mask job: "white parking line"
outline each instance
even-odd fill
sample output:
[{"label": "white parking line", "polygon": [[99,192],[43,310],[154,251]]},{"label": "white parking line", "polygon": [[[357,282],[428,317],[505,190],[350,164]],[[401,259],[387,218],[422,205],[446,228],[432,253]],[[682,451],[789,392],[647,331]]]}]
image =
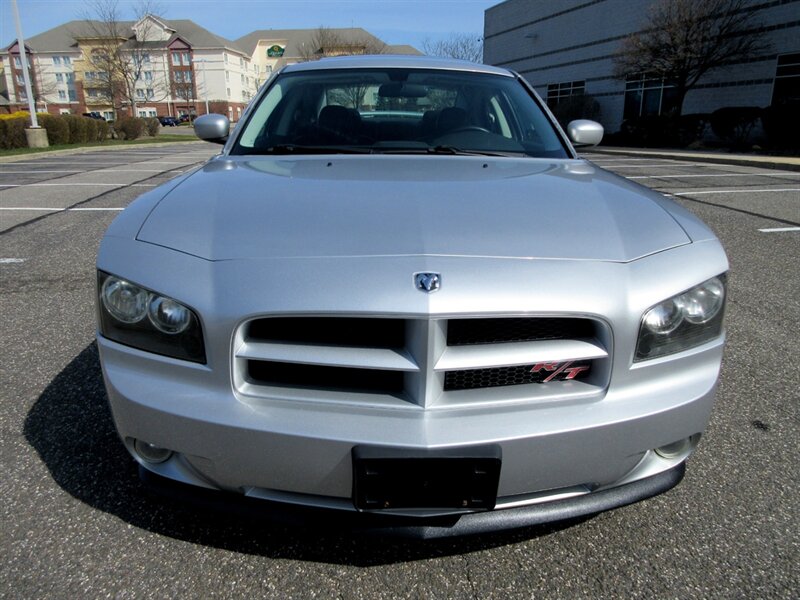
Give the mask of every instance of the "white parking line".
[{"label": "white parking line", "polygon": [[613,165],[613,169],[620,168],[663,168],[685,166],[706,166],[699,163],[685,163],[674,162],[666,164],[639,164]]},{"label": "white parking line", "polygon": [[27,259],[19,258],[0,258],[0,264],[16,264],[24,262]]},{"label": "white parking line", "polygon": [[109,207],[96,208],[90,207],[62,208],[32,207],[0,207],[0,211],[23,211],[46,212],[91,212],[114,211],[120,211],[124,210],[124,207],[115,208]]},{"label": "white parking line", "polygon": [[111,183],[81,183],[68,182],[64,183],[41,183],[19,184],[0,184],[0,187],[6,188],[29,187],[57,187],[80,186],[94,186],[117,187],[155,187],[159,184],[133,184]]},{"label": "white parking line", "polygon": [[[28,174],[51,173],[80,173],[89,172],[89,171],[77,169],[75,170],[41,170],[19,171],[5,171],[0,168],[0,175],[9,174]],[[167,172],[167,170],[161,169],[115,169],[104,169],[94,170],[90,172],[104,173],[115,172]],[[182,170],[168,170],[169,172],[176,173],[182,173]]]},{"label": "white parking line", "polygon": [[800,177],[800,173],[790,172],[785,172],[781,173],[735,173],[713,174],[696,174],[674,175],[653,175],[631,176],[626,176],[626,178],[630,180],[656,178],[662,179],[669,178],[692,178],[715,177],[792,177],[790,176]]},{"label": "white parking line", "polygon": [[717,190],[691,190],[680,192],[672,192],[672,194],[676,196],[710,194],[735,193],[759,193],[782,192],[800,192],[800,188],[783,188],[779,189],[751,189]]},{"label": "white parking line", "polygon": [[760,232],[770,233],[783,232],[789,232],[800,231],[800,227],[783,227],[781,228],[767,228],[759,229]]}]

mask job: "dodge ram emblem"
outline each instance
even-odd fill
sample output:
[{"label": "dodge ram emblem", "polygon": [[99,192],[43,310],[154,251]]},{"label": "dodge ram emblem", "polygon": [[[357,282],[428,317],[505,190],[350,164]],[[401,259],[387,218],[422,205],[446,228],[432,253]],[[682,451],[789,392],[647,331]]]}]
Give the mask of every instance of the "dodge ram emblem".
[{"label": "dodge ram emblem", "polygon": [[414,274],[415,284],[416,288],[424,292],[429,293],[436,291],[440,288],[441,282],[441,278],[440,273],[424,272]]}]

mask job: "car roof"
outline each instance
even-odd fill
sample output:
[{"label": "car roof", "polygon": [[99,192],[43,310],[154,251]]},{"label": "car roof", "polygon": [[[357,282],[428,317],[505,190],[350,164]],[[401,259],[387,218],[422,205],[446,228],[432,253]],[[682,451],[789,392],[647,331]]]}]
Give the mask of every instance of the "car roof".
[{"label": "car roof", "polygon": [[511,72],[506,69],[460,60],[445,58],[425,56],[393,55],[360,55],[358,56],[348,56],[324,58],[319,60],[292,64],[284,68],[282,72],[292,72],[337,69],[362,68],[376,67],[381,68],[413,68],[451,70],[496,74],[507,76],[514,76]]}]

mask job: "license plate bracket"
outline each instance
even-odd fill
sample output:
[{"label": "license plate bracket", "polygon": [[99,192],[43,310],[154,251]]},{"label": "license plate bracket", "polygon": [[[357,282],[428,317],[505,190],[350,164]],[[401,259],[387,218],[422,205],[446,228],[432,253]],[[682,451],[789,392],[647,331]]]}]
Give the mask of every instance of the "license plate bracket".
[{"label": "license plate bracket", "polygon": [[440,450],[413,450],[359,445],[352,449],[353,471],[353,498],[356,509],[362,511],[377,511],[399,509],[458,509],[472,511],[493,509],[496,502],[502,458],[500,445],[490,445]]}]

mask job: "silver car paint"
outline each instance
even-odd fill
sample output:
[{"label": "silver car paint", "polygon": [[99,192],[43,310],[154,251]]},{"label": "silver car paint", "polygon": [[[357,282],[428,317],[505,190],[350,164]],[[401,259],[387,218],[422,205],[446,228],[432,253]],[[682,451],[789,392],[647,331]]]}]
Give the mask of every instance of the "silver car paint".
[{"label": "silver car paint", "polygon": [[[497,442],[503,449],[499,508],[614,486],[671,468],[677,462],[657,457],[651,449],[703,431],[709,419],[725,337],[681,353],[634,364],[632,359],[641,316],[650,306],[727,270],[727,258],[712,232],[695,217],[671,201],[580,160],[408,156],[400,157],[311,157],[292,159],[223,156],[137,199],[110,227],[98,253],[98,268],[177,299],[196,310],[203,325],[208,363],[197,365],[136,350],[98,337],[104,376],[117,430],[129,448],[134,437],[175,450],[181,456],[149,469],[185,482],[304,504],[352,509],[350,449],[360,443],[416,448],[438,448]],[[451,401],[438,396],[428,405],[377,405],[338,395],[249,394],[238,382],[234,366],[238,328],[249,319],[267,315],[336,315],[416,318],[436,323],[454,316],[582,315],[596,319],[611,331],[608,384],[593,392],[565,385],[563,397],[553,399],[530,385],[459,394]],[[435,294],[421,294],[413,285],[414,272],[441,272],[443,285]]]}]

